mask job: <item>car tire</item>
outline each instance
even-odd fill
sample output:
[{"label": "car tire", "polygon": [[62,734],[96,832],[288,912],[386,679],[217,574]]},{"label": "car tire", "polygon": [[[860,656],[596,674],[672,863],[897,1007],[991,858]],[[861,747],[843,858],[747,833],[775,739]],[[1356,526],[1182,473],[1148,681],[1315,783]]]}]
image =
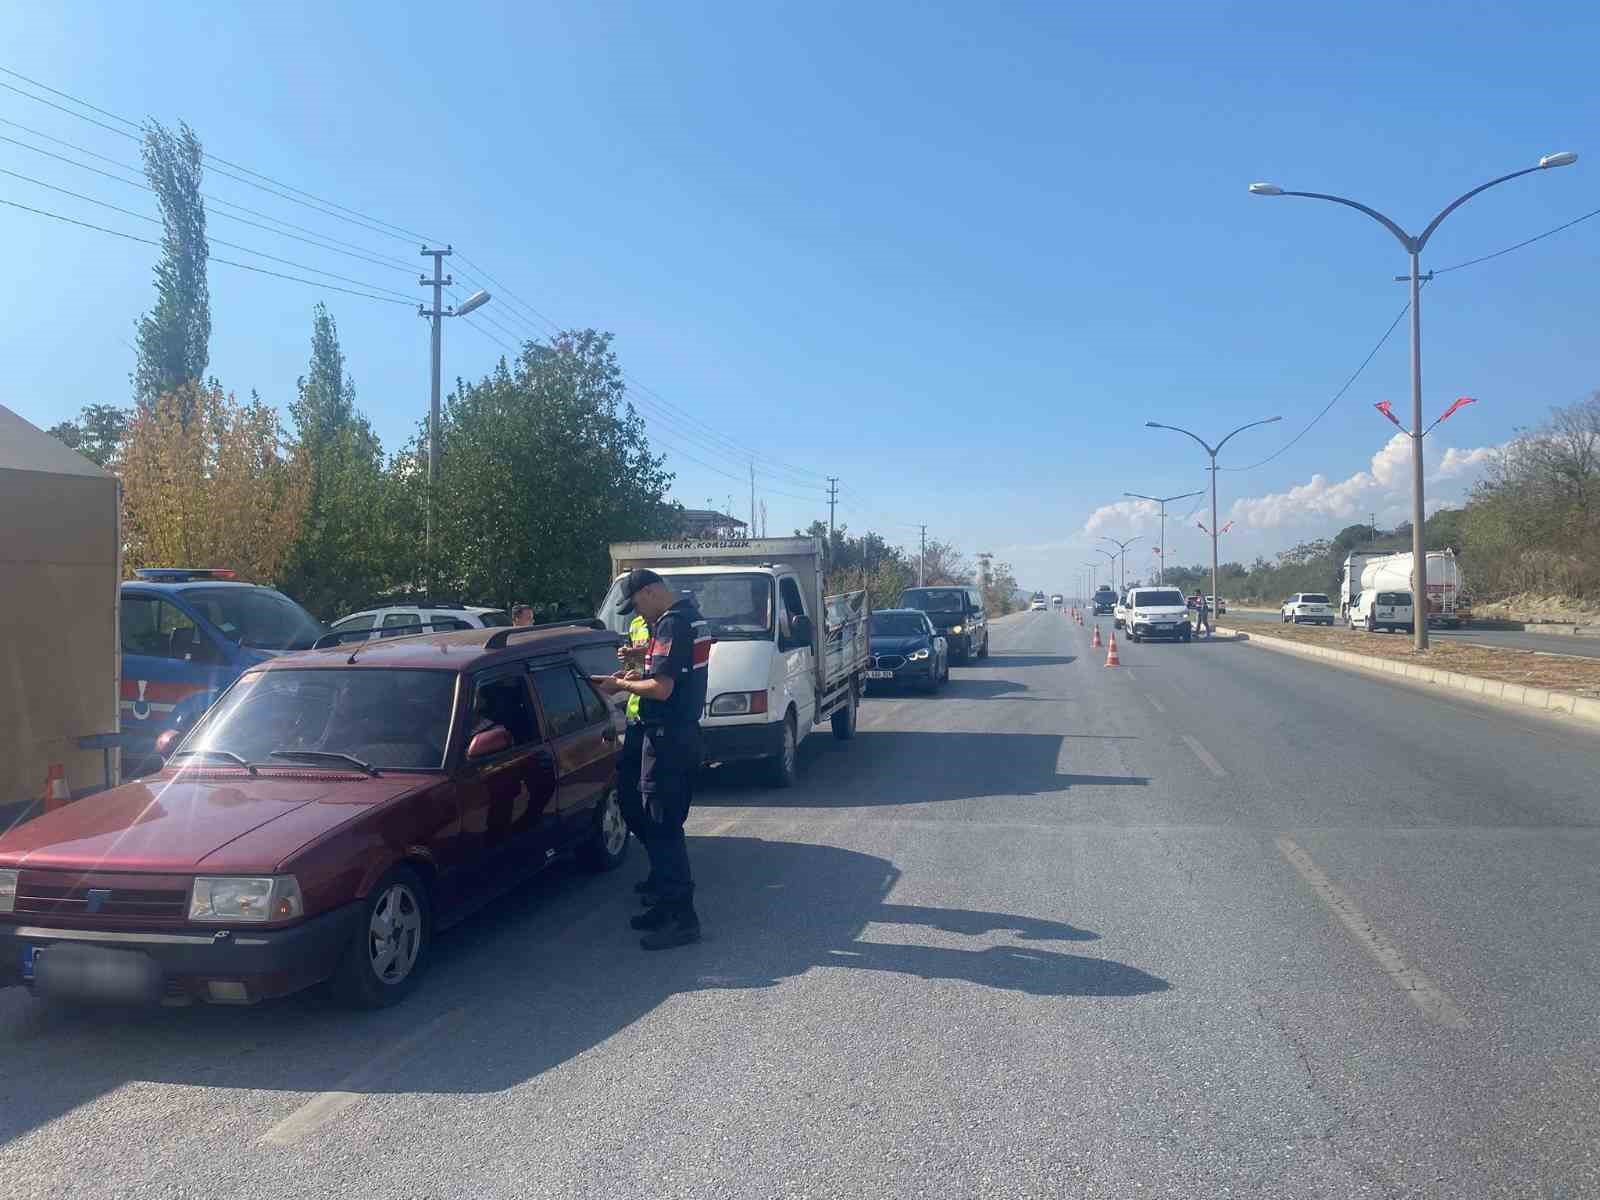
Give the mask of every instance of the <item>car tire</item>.
[{"label": "car tire", "polygon": [[359,924],[333,977],[333,994],[341,1003],[354,1008],[379,1009],[399,1003],[414,989],[426,963],[431,941],[431,913],[426,885],[414,869],[400,863],[384,875],[371,889],[364,904]]},{"label": "car tire", "polygon": [[1368,634],[1377,632],[1377,627],[1371,614],[1369,613],[1365,621],[1365,629]]},{"label": "car tire", "polygon": [[850,740],[855,736],[857,720],[858,694],[853,686],[846,705],[835,711],[830,718],[833,735],[837,740],[846,741]]},{"label": "car tire", "polygon": [[617,788],[613,784],[596,809],[594,831],[579,847],[576,854],[577,861],[584,869],[596,873],[610,871],[621,865],[627,856],[629,844],[629,832],[622,814]]},{"label": "car tire", "polygon": [[798,754],[796,720],[792,712],[786,716],[782,729],[782,743],[779,753],[767,760],[767,772],[769,785],[779,790],[793,787],[798,778]]},{"label": "car tire", "polygon": [[[987,658],[989,655],[989,642],[986,634],[981,647],[978,653],[978,658]],[[947,672],[948,670],[948,662],[947,664]]]}]

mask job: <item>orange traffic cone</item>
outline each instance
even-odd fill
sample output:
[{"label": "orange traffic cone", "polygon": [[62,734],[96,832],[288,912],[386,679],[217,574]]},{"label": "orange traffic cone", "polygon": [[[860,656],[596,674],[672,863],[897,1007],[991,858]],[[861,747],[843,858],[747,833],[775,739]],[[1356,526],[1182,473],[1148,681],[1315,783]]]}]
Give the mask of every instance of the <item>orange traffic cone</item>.
[{"label": "orange traffic cone", "polygon": [[1109,668],[1120,666],[1120,661],[1118,656],[1114,630],[1110,637],[1106,661],[1104,665]]},{"label": "orange traffic cone", "polygon": [[64,777],[64,766],[59,763],[52,763],[48,768],[43,797],[43,807],[45,812],[52,812],[70,802],[70,795]]},{"label": "orange traffic cone", "polygon": [[1101,648],[1102,642],[1098,624],[1094,627],[1091,648]]}]

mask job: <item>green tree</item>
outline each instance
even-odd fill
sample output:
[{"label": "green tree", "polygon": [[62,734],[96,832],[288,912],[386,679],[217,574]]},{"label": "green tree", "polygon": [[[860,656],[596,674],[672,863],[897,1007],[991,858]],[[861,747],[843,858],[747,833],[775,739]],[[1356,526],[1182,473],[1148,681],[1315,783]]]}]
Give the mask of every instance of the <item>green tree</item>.
[{"label": "green tree", "polygon": [[[187,402],[199,393],[184,385],[202,380],[209,361],[210,314],[207,275],[208,246],[204,205],[200,192],[203,172],[201,144],[189,125],[181,124],[176,134],[153,121],[145,129],[142,151],[145,176],[156,193],[164,230],[160,257],[155,270],[156,306],[137,320],[137,360],[132,380],[136,405],[143,411],[151,408],[158,397],[172,393]],[[186,421],[192,413],[186,409],[182,415]]]},{"label": "green tree", "polygon": [[[440,429],[441,462],[434,502],[434,567],[441,595],[454,593],[464,600],[528,601],[543,615],[593,608],[609,584],[608,543],[669,535],[676,524],[675,508],[665,498],[672,479],[662,456],[651,454],[643,420],[628,401],[610,334],[589,330],[560,333],[551,343],[529,342],[513,364],[502,361],[493,373],[476,384],[459,384],[447,402]],[[408,449],[404,493],[393,502],[397,519],[411,525],[411,543],[419,552],[423,543],[416,525],[426,493],[426,434]]]},{"label": "green tree", "polygon": [[102,467],[115,467],[129,428],[129,411],[112,405],[93,404],[84,407],[76,421],[64,421],[46,430],[49,434]]},{"label": "green tree", "polygon": [[314,308],[311,355],[307,374],[298,379],[296,398],[288,407],[308,475],[309,493],[305,517],[278,584],[317,616],[329,621],[383,593],[395,582],[396,558],[390,522],[385,519],[387,500],[382,449],[366,418],[355,408],[355,386],[347,373],[335,321],[323,303]]}]

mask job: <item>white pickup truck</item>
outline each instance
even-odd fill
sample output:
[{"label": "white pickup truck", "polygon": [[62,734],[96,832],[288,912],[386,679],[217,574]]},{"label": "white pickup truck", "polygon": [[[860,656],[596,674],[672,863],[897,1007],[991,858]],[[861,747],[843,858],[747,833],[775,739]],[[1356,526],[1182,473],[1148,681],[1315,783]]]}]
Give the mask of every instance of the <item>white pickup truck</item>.
[{"label": "white pickup truck", "polygon": [[841,741],[854,737],[858,705],[870,656],[870,608],[864,590],[824,598],[820,540],[813,537],[622,543],[610,547],[614,583],[597,615],[609,628],[625,635],[630,618],[616,613],[621,577],[637,567],[656,571],[672,590],[693,595],[713,642],[708,670],[707,709],[700,723],[706,763],[763,760],[773,786],[792,787],[798,772],[797,744],[826,721]]}]

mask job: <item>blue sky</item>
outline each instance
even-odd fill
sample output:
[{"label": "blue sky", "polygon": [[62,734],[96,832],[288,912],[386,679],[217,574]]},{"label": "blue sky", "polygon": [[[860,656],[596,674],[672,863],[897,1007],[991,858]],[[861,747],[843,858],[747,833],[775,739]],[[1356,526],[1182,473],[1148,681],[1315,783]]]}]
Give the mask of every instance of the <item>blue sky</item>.
[{"label": "blue sky", "polygon": [[[1327,402],[1404,304],[1402,250],[1374,223],[1330,205],[1247,196],[1252,179],[1355,196],[1416,228],[1458,192],[1559,149],[1589,154],[1575,167],[1522,179],[1472,201],[1439,229],[1424,265],[1445,266],[1513,243],[1600,206],[1600,91],[1593,86],[1600,8],[1577,4],[1389,5],[968,5],[572,4],[144,6],[83,3],[5,7],[0,64],[124,116],[190,121],[210,152],[393,225],[447,240],[512,291],[482,311],[505,328],[447,326],[446,375],[480,376],[504,351],[487,338],[543,332],[531,309],[563,325],[608,328],[678,478],[678,499],[748,510],[748,451],[776,533],[826,514],[822,475],[842,477],[841,522],[914,545],[916,523],[965,550],[1011,558],[1024,585],[1064,589],[1097,535],[1154,532],[1140,512],[1096,512],[1128,490],[1165,495],[1204,487],[1201,454],[1186,438],[1142,428],[1149,417],[1214,432],[1280,412],[1282,424],[1235,439],[1240,467],[1277,449]],[[1431,412],[1464,393],[1481,399],[1438,431],[1439,498],[1460,495],[1490,445],[1600,386],[1595,316],[1599,218],[1515,254],[1444,278],[1424,293],[1425,385]],[[127,402],[133,319],[150,303],[153,250],[0,206],[14,298],[5,333],[9,406],[45,426],[92,402]],[[218,266],[212,268],[212,369],[229,388],[285,405],[307,360],[311,305],[324,298],[336,316],[362,405],[392,449],[427,408],[428,330],[408,310]],[[1222,506],[1236,516],[1223,553],[1246,558],[1336,529],[1376,507],[1383,523],[1402,517],[1408,476],[1372,403],[1409,407],[1405,326],[1314,431],[1264,468],[1222,476]],[[420,266],[414,243],[354,227],[213,174],[214,194]],[[406,271],[351,260],[218,218],[211,235],[412,294]],[[153,214],[153,197],[2,142],[0,167]],[[2,89],[0,116],[132,164],[135,144]],[[0,196],[135,233],[142,223],[0,175]],[[1180,521],[1167,545],[1184,562],[1206,554],[1204,535]]]}]

